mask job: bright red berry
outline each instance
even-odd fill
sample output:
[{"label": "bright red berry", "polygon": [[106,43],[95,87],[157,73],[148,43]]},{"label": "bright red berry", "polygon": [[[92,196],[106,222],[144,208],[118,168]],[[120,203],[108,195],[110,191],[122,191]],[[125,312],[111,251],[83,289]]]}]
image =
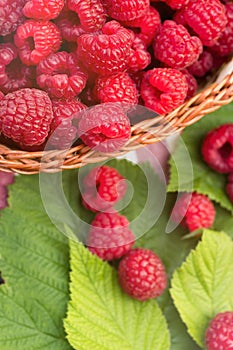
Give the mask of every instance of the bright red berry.
[{"label": "bright red berry", "polygon": [[3,99],[4,95],[0,90],[0,101]]},{"label": "bright red berry", "polygon": [[188,71],[193,75],[197,77],[202,77],[204,76],[213,69],[214,65],[214,62],[213,57],[211,53],[207,51],[202,51],[204,52],[200,55],[199,59],[190,66],[188,67]]},{"label": "bright red berry", "polygon": [[187,25],[196,33],[197,33],[202,42],[206,46],[213,46],[225,28],[227,24],[227,18],[225,12],[225,8],[223,4],[218,0],[193,0],[188,2],[188,4],[179,11],[178,16],[175,17],[177,22],[181,20],[181,24]]},{"label": "bright red berry", "polygon": [[5,36],[15,31],[16,29],[25,19],[23,15],[22,10],[26,0],[0,0],[0,34],[1,36]]},{"label": "bright red berry", "polygon": [[205,341],[207,350],[232,350],[233,338],[233,311],[224,311],[226,312],[219,313],[212,319],[206,331],[205,336]]},{"label": "bright red berry", "polygon": [[30,0],[28,1],[27,1],[23,9],[23,13],[26,17],[35,19],[39,19],[48,20],[53,19],[57,17],[61,11],[64,5],[64,0]]},{"label": "bright red berry", "polygon": [[130,123],[129,119],[123,110],[122,106],[117,103],[107,103],[94,106],[86,110],[81,113],[81,119],[78,126],[78,130],[79,136],[85,144],[97,151],[106,152],[113,152],[119,150],[127,141],[130,137],[131,132]]},{"label": "bright red berry", "polygon": [[144,75],[141,85],[141,96],[145,104],[145,106],[153,110],[159,114],[163,114],[167,113],[171,111],[183,103],[187,95],[188,85],[185,76],[179,71],[175,69],[169,68],[155,68],[155,69],[147,71]]},{"label": "bright red berry", "polygon": [[184,74],[188,85],[188,89],[186,99],[184,100],[187,100],[194,96],[197,90],[198,86],[197,80],[195,78],[187,69],[184,69],[180,71]]},{"label": "bright red berry", "polygon": [[130,251],[124,256],[120,262],[118,270],[119,282],[123,290],[132,297],[138,300],[143,301],[160,296],[166,288],[167,284],[167,278],[165,268],[161,260],[153,251],[147,249],[137,248]]},{"label": "bright red berry", "polygon": [[130,21],[141,17],[147,12],[149,8],[150,2],[149,0],[124,0],[124,2],[121,1],[123,0],[105,0],[107,9],[109,16],[113,18],[114,19],[121,21]]},{"label": "bright red berry", "polygon": [[121,72],[123,73],[118,73],[110,76],[102,77],[97,78],[94,89],[94,93],[97,98],[101,103],[112,102],[118,102],[130,104],[138,104],[138,92],[136,86],[134,82],[131,78],[126,72]]},{"label": "bright red berry", "polygon": [[86,244],[91,252],[101,258],[101,259],[109,261],[114,259],[118,259],[124,255],[130,250],[133,245],[135,241],[135,237],[132,232],[129,228],[129,222],[126,217],[119,214],[115,211],[110,212],[112,213],[98,213],[95,218],[92,222]]},{"label": "bright red berry", "polygon": [[155,38],[154,47],[154,54],[156,58],[170,67],[178,69],[186,68],[192,64],[197,60],[203,49],[202,43],[199,38],[195,36],[191,36],[185,27],[177,24],[174,21],[166,20],[160,28]]},{"label": "bright red berry", "polygon": [[130,54],[130,48],[134,39],[134,35],[129,31],[122,26],[116,21],[110,21],[103,26],[101,32],[85,34],[78,38],[78,56],[86,66],[89,69],[99,74],[104,75],[109,75],[120,72],[125,71],[127,67],[127,61]]},{"label": "bright red berry", "polygon": [[28,20],[18,27],[14,39],[15,43],[18,48],[18,52],[21,60],[24,64],[29,65],[37,65],[41,60],[45,58],[52,53],[58,51],[60,47],[61,41],[61,35],[59,30],[57,26],[53,23],[49,21],[44,21]]},{"label": "bright red berry", "polygon": [[21,146],[35,146],[40,145],[44,142],[48,135],[53,117],[52,106],[50,99],[46,92],[36,89],[25,88],[8,94],[0,101],[0,129],[3,135],[11,139]]},{"label": "bright red berry", "polygon": [[204,160],[211,168],[220,173],[229,173],[233,171],[233,124],[224,124],[210,131],[205,137],[203,141],[202,148],[202,155]]},{"label": "bright red berry", "polygon": [[191,232],[201,228],[209,228],[213,225],[215,218],[215,211],[214,207],[212,203],[207,196],[195,192],[193,193],[183,193],[177,201],[172,211],[171,217],[174,222],[178,224],[181,223],[186,227],[188,227],[189,231]]},{"label": "bright red berry", "polygon": [[190,0],[161,0],[167,3],[167,5],[168,5],[173,9],[177,10],[180,9],[186,5],[187,5]]},{"label": "bright red berry", "polygon": [[58,27],[60,30],[63,39],[68,41],[71,42],[76,42],[78,37],[83,34],[87,33],[86,32],[82,27],[79,20],[78,16],[75,12],[66,10],[68,11],[62,11],[62,12],[55,22]]},{"label": "bright red berry", "polygon": [[135,37],[130,50],[130,54],[128,60],[128,70],[131,72],[137,72],[146,68],[151,62],[151,57],[150,53],[146,50],[146,45],[139,37]]},{"label": "bright red berry", "polygon": [[233,203],[233,173],[231,173],[230,175],[229,173],[228,180],[226,187],[226,192],[228,196],[232,203]]},{"label": "bright red berry", "polygon": [[126,190],[126,182],[124,177],[115,169],[108,166],[94,167],[85,177],[83,182],[84,186],[84,191],[82,194],[83,203],[86,208],[95,212],[100,211],[105,211],[110,208],[114,206],[125,194]]}]

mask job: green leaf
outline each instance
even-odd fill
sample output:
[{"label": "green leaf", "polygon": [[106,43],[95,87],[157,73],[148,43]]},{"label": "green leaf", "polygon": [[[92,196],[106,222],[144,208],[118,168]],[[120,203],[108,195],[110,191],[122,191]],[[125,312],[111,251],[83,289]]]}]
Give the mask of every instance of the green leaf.
[{"label": "green leaf", "polygon": [[[38,176],[17,176],[15,184],[11,186],[9,197],[9,207],[2,211],[0,223],[0,268],[4,279],[6,283],[0,286],[0,348],[6,350],[34,350],[38,349],[55,350],[67,350],[72,349],[66,339],[62,321],[65,316],[68,299],[69,252],[67,238],[52,225],[43,207],[40,196]],[[53,176],[49,174],[51,181]]]},{"label": "green leaf", "polygon": [[[232,212],[233,210],[233,206],[226,194],[225,190],[226,180],[226,176],[215,172],[203,162],[201,154],[201,148],[202,142],[207,132],[225,123],[232,123],[233,107],[233,103],[223,107],[217,111],[206,116],[196,123],[191,126],[186,128],[182,134],[175,151],[170,160],[170,182],[167,190],[171,192],[178,191],[195,191],[207,195],[226,209]],[[193,177],[191,174],[190,166],[187,166],[187,156],[188,152],[191,158],[193,170]]]},{"label": "green leaf", "polygon": [[69,342],[75,349],[84,350],[146,350],[150,349],[157,350],[169,350],[169,335],[165,320],[156,302],[153,300],[145,302],[139,302],[129,297],[121,291],[117,279],[116,271],[107,264],[93,255],[79,243],[70,241],[71,253],[71,282],[70,286],[71,298],[68,309],[68,315],[65,321],[65,326]]},{"label": "green leaf", "polygon": [[183,320],[187,326],[189,332],[198,345],[204,348],[204,337],[206,329],[210,321],[217,313],[229,310],[233,310],[233,297],[232,293],[233,285],[233,244],[229,236],[222,232],[205,230],[202,237],[202,241],[198,245],[196,249],[190,253],[186,261],[182,265],[174,274],[172,281],[171,295],[178,310]]}]

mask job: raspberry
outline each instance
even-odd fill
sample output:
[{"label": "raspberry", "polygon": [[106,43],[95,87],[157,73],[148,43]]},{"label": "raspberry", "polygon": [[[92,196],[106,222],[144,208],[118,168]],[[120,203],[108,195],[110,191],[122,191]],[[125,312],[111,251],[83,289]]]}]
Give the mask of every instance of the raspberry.
[{"label": "raspberry", "polygon": [[46,93],[37,89],[30,89],[26,88],[7,94],[0,102],[0,129],[3,135],[11,139],[21,146],[35,146],[43,143],[48,135],[51,122],[53,117],[51,101]]},{"label": "raspberry", "polygon": [[180,71],[170,68],[155,68],[155,69],[147,71],[144,76],[141,85],[141,96],[145,104],[145,106],[153,110],[159,114],[163,114],[167,113],[171,111],[183,103],[186,97],[188,89],[188,85],[185,77]]},{"label": "raspberry", "polygon": [[158,30],[161,23],[161,21],[159,13],[154,7],[150,6],[149,10],[141,17],[130,21],[120,22],[126,27],[135,28],[140,29],[140,33],[136,33],[135,35],[144,42],[147,47],[151,45]]},{"label": "raspberry", "polygon": [[17,57],[17,50],[15,46],[10,43],[5,44],[0,44],[0,58],[1,62],[0,69],[0,88],[2,92],[6,93],[18,90],[19,89],[28,87],[32,87],[34,82],[34,70],[30,67],[25,66],[21,62]]},{"label": "raspberry", "polygon": [[10,172],[0,171],[0,185],[3,186],[7,186],[13,183],[14,182],[15,174],[12,172]]},{"label": "raspberry", "polygon": [[82,195],[83,199],[83,203],[86,208],[95,212],[98,211],[105,211],[110,208],[118,202],[125,195],[126,189],[126,184],[125,180],[117,170],[108,166],[103,166],[99,167],[95,167],[88,173],[84,179],[84,191]]},{"label": "raspberry", "polygon": [[149,0],[125,0],[122,4],[122,0],[106,0],[108,15],[114,19],[121,21],[130,21],[141,17],[147,12],[149,8],[150,2]]},{"label": "raspberry", "polygon": [[187,69],[185,69],[181,71],[185,76],[188,86],[188,88],[187,95],[185,100],[187,100],[194,96],[197,90],[198,85],[197,82],[197,81],[193,75],[191,75]]},{"label": "raspberry", "polygon": [[212,319],[206,331],[205,336],[205,341],[207,350],[232,350],[233,338],[233,311],[224,311],[226,312],[219,313]]},{"label": "raspberry", "polygon": [[226,192],[228,196],[232,203],[233,203],[233,173],[229,174],[228,178],[228,182],[226,186]]},{"label": "raspberry", "polygon": [[173,9],[177,10],[180,9],[186,5],[187,5],[190,0],[161,0],[167,3],[167,5],[168,5]]},{"label": "raspberry", "polygon": [[128,59],[128,70],[132,72],[137,72],[146,68],[151,62],[151,57],[149,53],[146,49],[146,45],[145,44],[139,37],[135,37],[132,46],[130,50],[130,55]]},{"label": "raspberry", "polygon": [[43,59],[52,53],[58,51],[61,43],[61,35],[59,30],[55,24],[48,21],[44,21],[28,20],[18,27],[14,39],[15,43],[18,48],[19,55],[22,62],[27,65],[36,65]]},{"label": "raspberry", "polygon": [[154,47],[154,54],[156,58],[170,67],[178,69],[186,68],[192,64],[197,60],[203,49],[200,39],[195,36],[191,36],[185,27],[177,24],[173,21],[167,20],[161,26],[155,38]]},{"label": "raspberry", "polygon": [[0,90],[0,101],[3,99],[4,95]]},{"label": "raspberry", "polygon": [[129,56],[130,52],[130,48],[132,44],[134,37],[131,32],[130,32],[115,21],[111,21],[103,25],[102,32],[98,33],[91,33],[82,35],[78,39],[78,56],[86,66],[90,70],[102,75],[109,75],[120,72],[125,71],[127,67],[127,60]]},{"label": "raspberry", "polygon": [[176,17],[176,20],[180,20],[182,17],[182,24],[188,25],[196,33],[197,33],[202,42],[206,46],[213,46],[225,28],[227,24],[227,18],[226,18],[224,5],[218,0],[193,0],[188,2],[188,4],[178,12],[179,16],[180,17]]},{"label": "raspberry", "polygon": [[144,301],[148,299],[155,298],[159,296],[163,293],[166,288],[167,284],[167,278],[165,268],[161,260],[153,251],[147,249],[137,248],[132,250],[124,256],[120,262],[118,270],[119,282],[123,290],[128,294],[137,300]]},{"label": "raspberry", "polygon": [[226,27],[215,44],[215,45],[210,48],[219,55],[222,56],[227,56],[233,53],[233,3],[227,3],[225,7],[226,11],[226,14],[228,22]]},{"label": "raspberry", "polygon": [[233,124],[224,124],[219,127],[212,130],[205,136],[202,146],[202,155],[204,160],[211,168],[220,173],[228,173],[233,171]]},{"label": "raspberry", "polygon": [[101,28],[104,24],[106,20],[107,15],[101,0],[67,0],[67,4],[68,8],[69,9],[77,13],[78,16],[82,27],[85,31],[95,31]]},{"label": "raspberry", "polygon": [[119,214],[115,211],[109,213],[98,213],[93,221],[92,220],[91,227],[86,244],[91,252],[99,257],[104,260],[109,260],[118,259],[127,253],[131,248],[135,242],[135,238],[133,234],[129,228],[129,222],[126,217]]},{"label": "raspberry", "polygon": [[94,90],[95,95],[101,103],[112,102],[120,102],[130,104],[138,104],[138,92],[136,86],[134,82],[127,73],[119,73],[117,74],[105,77],[100,77],[96,80]]},{"label": "raspberry", "polygon": [[195,193],[184,193],[177,201],[172,211],[171,217],[174,222],[178,224],[178,223],[182,223],[184,227],[188,227],[189,231],[191,232],[201,228],[208,228],[212,226],[214,222],[215,218],[215,211],[214,207],[212,203],[206,195]]},{"label": "raspberry", "polygon": [[20,25],[24,20],[25,19],[22,13],[22,10],[26,0],[0,0],[0,34],[1,36],[5,36],[15,31],[18,25]]},{"label": "raspberry", "polygon": [[83,141],[86,144],[90,147],[98,151],[105,152],[113,152],[119,150],[126,142],[129,138],[131,133],[130,123],[129,119],[122,109],[120,104],[112,103],[107,103],[94,106],[82,112],[81,119],[79,123],[78,130],[79,136]]},{"label": "raspberry", "polygon": [[87,80],[87,76],[81,69],[78,65],[78,60],[75,54],[63,51],[52,54],[40,62],[37,68],[37,82],[40,87],[48,92],[51,97],[60,98],[70,98],[74,97],[80,93],[84,88]]},{"label": "raspberry", "polygon": [[39,19],[48,20],[53,19],[57,17],[61,11],[64,5],[64,0],[30,0],[28,1],[27,1],[23,9],[23,14],[27,17],[35,19]]},{"label": "raspberry", "polygon": [[190,66],[188,67],[188,71],[193,75],[197,77],[202,77],[206,75],[209,71],[213,69],[214,65],[213,57],[211,53],[207,51],[202,51],[204,52],[200,55],[199,59]]},{"label": "raspberry", "polygon": [[78,17],[76,13],[71,11],[64,11],[56,20],[56,24],[60,30],[63,39],[68,41],[71,42],[76,42],[77,38],[81,35],[87,32],[83,29],[79,21]]}]

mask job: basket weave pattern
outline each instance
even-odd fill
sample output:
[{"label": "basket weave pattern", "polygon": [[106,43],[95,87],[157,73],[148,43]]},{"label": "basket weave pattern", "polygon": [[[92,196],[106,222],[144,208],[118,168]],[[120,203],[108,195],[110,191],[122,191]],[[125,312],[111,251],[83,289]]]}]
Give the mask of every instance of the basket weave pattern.
[{"label": "basket weave pattern", "polygon": [[7,171],[11,171],[23,174],[34,174],[40,171],[49,172],[55,172],[61,170],[79,168],[88,164],[100,162],[112,157],[116,157],[149,144],[152,144],[162,140],[175,133],[181,131],[186,127],[196,122],[204,116],[233,101],[233,72],[218,83],[214,83],[210,86],[170,113],[166,115],[143,121],[134,125],[131,130],[131,137],[122,149],[118,152],[106,154],[97,153],[83,144],[77,146],[65,151],[50,151],[30,152],[10,149],[4,145],[0,145],[0,170]]}]

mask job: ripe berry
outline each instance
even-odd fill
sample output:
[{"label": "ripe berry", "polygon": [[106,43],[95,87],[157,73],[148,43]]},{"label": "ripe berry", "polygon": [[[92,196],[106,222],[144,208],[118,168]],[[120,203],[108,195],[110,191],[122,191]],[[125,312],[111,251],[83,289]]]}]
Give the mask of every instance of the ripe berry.
[{"label": "ripe berry", "polygon": [[180,9],[186,5],[187,5],[190,0],[161,0],[167,3],[167,5],[168,5],[173,9],[177,10]]},{"label": "ripe berry", "polygon": [[23,13],[26,17],[35,19],[39,19],[48,20],[53,19],[57,17],[61,11],[64,5],[64,0],[30,0],[28,1],[27,1],[23,9]]},{"label": "ripe berry", "polygon": [[213,57],[211,53],[207,51],[202,51],[204,52],[200,55],[199,59],[190,66],[188,67],[188,71],[193,75],[197,77],[201,77],[205,76],[208,72],[212,70],[214,66],[214,62]]},{"label": "ripe berry", "polygon": [[128,70],[131,72],[137,72],[146,68],[151,62],[151,56],[147,50],[146,45],[139,37],[135,37],[130,50],[130,54],[128,60]]},{"label": "ripe berry", "polygon": [[130,21],[141,17],[147,12],[149,8],[150,2],[149,0],[125,0],[122,4],[122,0],[105,0],[107,9],[109,16],[113,18],[114,19],[121,21]]},{"label": "ripe berry", "polygon": [[182,69],[184,70],[181,70],[182,73],[185,77],[188,85],[188,89],[186,99],[184,100],[187,100],[194,96],[197,90],[198,86],[197,80],[195,78],[187,69]]},{"label": "ripe berry", "polygon": [[23,15],[22,10],[26,0],[0,0],[0,34],[1,36],[5,36],[15,31],[16,29],[25,19]]},{"label": "ripe berry", "polygon": [[116,103],[108,103],[94,106],[86,110],[81,113],[81,117],[78,128],[78,132],[79,136],[83,141],[87,145],[97,151],[106,152],[113,152],[119,150],[126,142],[129,138],[131,133],[130,123],[129,119],[123,110],[120,104]]},{"label": "ripe berry", "polygon": [[130,250],[134,243],[135,239],[134,235],[129,228],[129,222],[126,217],[119,214],[115,211],[110,212],[112,213],[98,213],[95,218],[92,222],[86,244],[91,252],[101,258],[101,259],[109,261],[114,259],[118,259],[124,255]]},{"label": "ripe berry", "polygon": [[183,103],[187,95],[188,85],[185,76],[179,71],[175,69],[169,68],[156,68],[151,70],[150,70],[145,73],[141,84],[141,96],[145,104],[145,106],[153,110],[159,114],[163,114],[167,113],[171,111]]},{"label": "ripe berry", "polygon": [[192,64],[197,60],[203,49],[202,43],[199,38],[195,36],[191,36],[185,27],[177,24],[174,21],[166,20],[160,28],[155,38],[154,47],[154,54],[156,58],[170,67],[178,69],[186,68]]},{"label": "ripe berry", "polygon": [[200,228],[208,228],[212,226],[214,222],[215,218],[215,211],[214,207],[212,203],[207,196],[195,192],[193,193],[183,193],[177,201],[172,211],[171,217],[174,222],[178,224],[182,223],[183,226],[188,228],[190,232],[194,231]]},{"label": "ripe berry", "polygon": [[167,278],[165,268],[162,262],[158,256],[153,252],[149,250],[140,248],[137,248],[132,250],[124,256],[120,262],[118,270],[119,282],[123,290],[128,294],[137,300],[144,301],[148,299],[155,298],[159,296],[163,293],[166,288],[167,284]]},{"label": "ripe berry", "polygon": [[82,27],[80,23],[79,19],[76,13],[72,11],[62,11],[62,12],[55,22],[56,24],[60,30],[63,39],[68,41],[71,42],[76,42],[78,37],[81,35],[86,33],[86,32]]},{"label": "ripe berry", "polygon": [[11,139],[22,147],[27,146],[37,146],[43,143],[48,135],[53,117],[52,107],[51,102],[46,92],[36,89],[30,89],[26,88],[7,94],[0,102],[0,129],[3,135]]},{"label": "ripe berry", "polygon": [[114,206],[125,194],[126,190],[126,183],[124,177],[115,169],[108,166],[94,167],[85,177],[83,182],[84,186],[84,192],[82,193],[83,205],[88,209],[95,212],[100,211],[105,211],[110,208]]},{"label": "ripe berry", "polygon": [[211,168],[220,173],[228,173],[233,171],[233,124],[224,124],[219,127],[212,130],[206,135],[203,141],[202,148],[202,155],[204,160]]},{"label": "ripe berry", "polygon": [[206,331],[205,337],[205,341],[207,350],[232,350],[233,338],[233,311],[224,311],[226,312],[219,313],[212,319]]}]

